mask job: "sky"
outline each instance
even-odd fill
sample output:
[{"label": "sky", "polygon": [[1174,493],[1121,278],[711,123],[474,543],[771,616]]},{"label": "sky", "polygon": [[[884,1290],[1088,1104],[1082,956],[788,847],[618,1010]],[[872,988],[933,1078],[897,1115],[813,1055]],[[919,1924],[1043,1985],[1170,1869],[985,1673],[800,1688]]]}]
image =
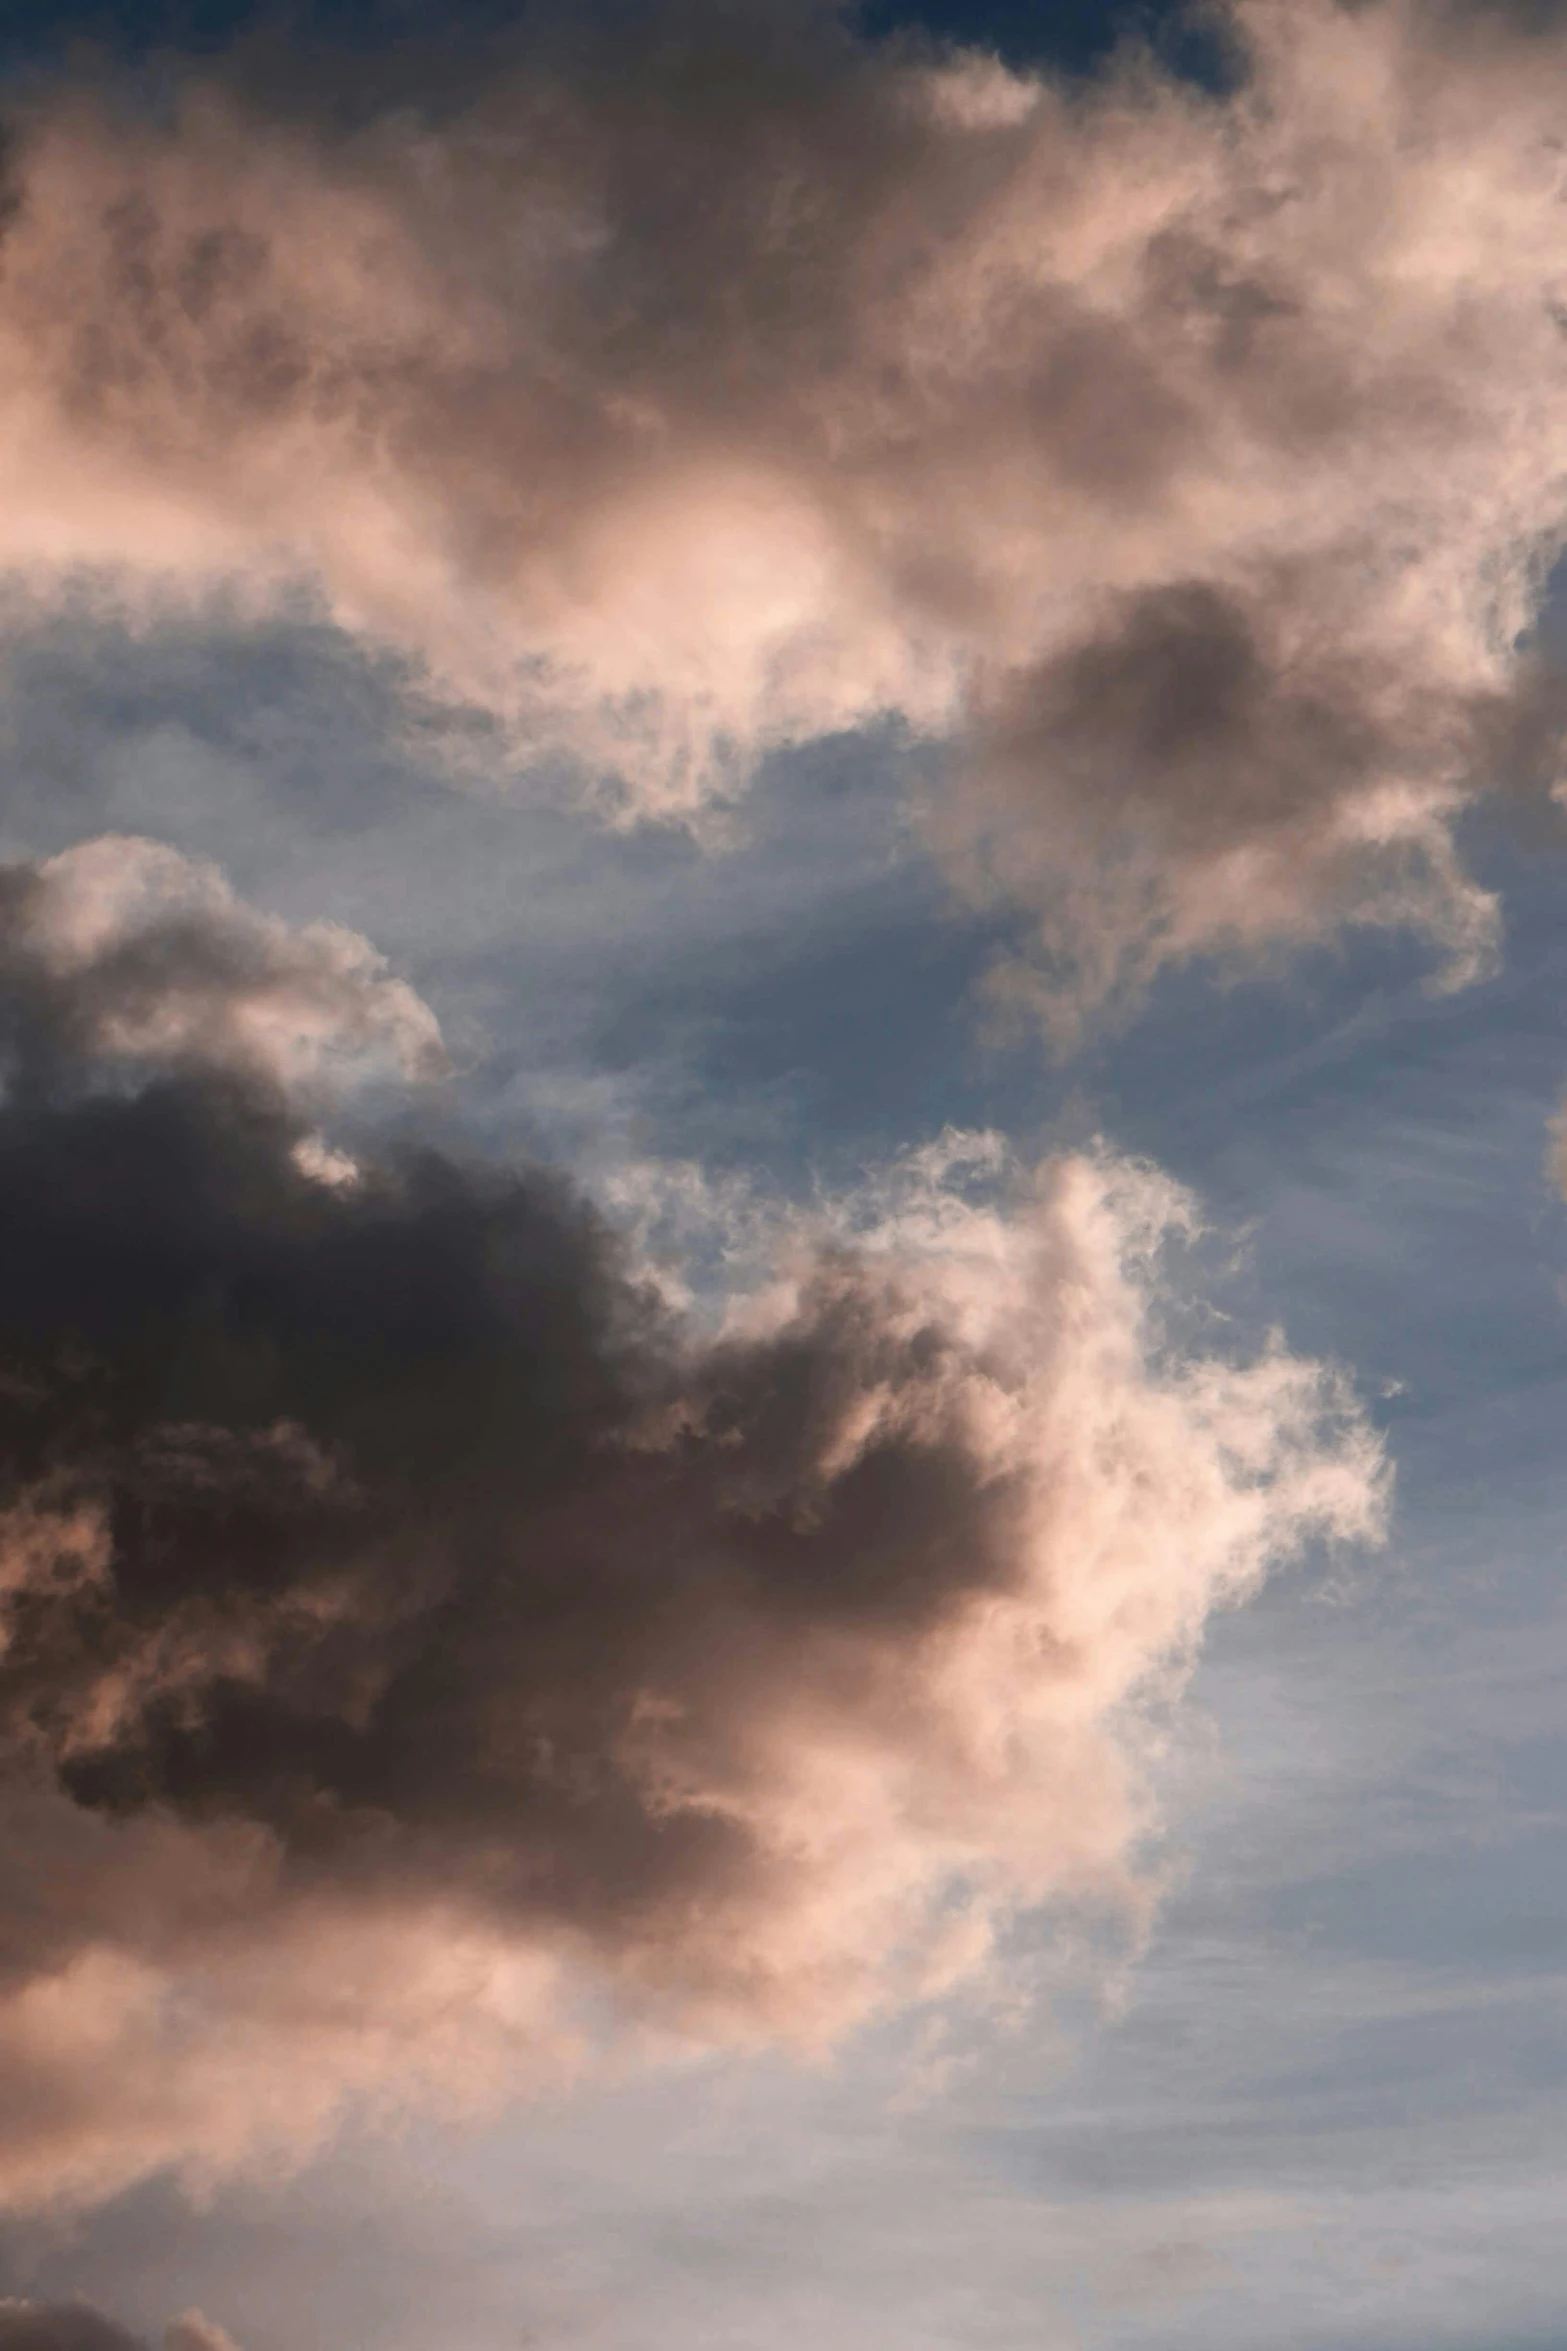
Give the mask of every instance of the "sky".
[{"label": "sky", "polygon": [[1567,589],[1562,113],[1567,32],[1554,13],[1409,0],[1240,0],[1204,15],[948,3],[849,14],[792,0],[581,8],[11,4],[0,72],[0,2351],[1288,2351],[1546,2351],[1562,2341],[1567,2120],[1567,1470]]}]

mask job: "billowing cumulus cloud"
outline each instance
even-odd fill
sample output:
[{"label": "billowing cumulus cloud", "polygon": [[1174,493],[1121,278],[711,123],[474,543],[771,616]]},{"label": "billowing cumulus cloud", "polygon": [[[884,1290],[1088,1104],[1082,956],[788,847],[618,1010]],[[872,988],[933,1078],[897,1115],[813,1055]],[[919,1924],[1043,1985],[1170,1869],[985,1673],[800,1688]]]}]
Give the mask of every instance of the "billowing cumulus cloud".
[{"label": "billowing cumulus cloud", "polygon": [[[0,875],[0,977],[20,1078],[0,1111],[0,2194],[14,2202],[101,2193],[161,2163],[209,2170],[319,2139],[348,2102],[430,2097],[461,2108],[588,2057],[610,2031],[661,2043],[825,2042],[878,2009],[939,1994],[975,1970],[1018,1905],[1135,1902],[1153,1806],[1133,1735],[1139,1701],[1177,1681],[1210,1613],[1315,1538],[1373,1538],[1384,1502],[1381,1454],[1340,1377],[1274,1346],[1246,1361],[1192,1348],[1174,1271],[1192,1204],[1158,1173],[1100,1151],[1016,1171],[993,1140],[949,1137],[835,1203],[777,1215],[728,1299],[683,1311],[598,1213],[552,1173],[360,1148],[345,1173],[271,1064],[230,1048],[266,972],[365,971],[368,951],[263,924],[202,874],[189,891],[145,844],[109,842]],[[179,916],[112,1069],[95,959],[59,904],[118,907],[149,872]],[[147,1062],[144,1031],[182,1048]]]},{"label": "billowing cumulus cloud", "polygon": [[511,49],[474,76],[421,61],[403,78],[193,68],[154,113],[133,94],[63,88],[15,103],[0,329],[0,546],[34,577],[84,565],[180,582],[314,580],[339,622],[402,651],[431,691],[496,713],[523,746],[568,757],[634,808],[686,812],[734,789],[767,747],[892,720],[928,744],[935,832],[974,886],[1009,894],[1038,917],[1037,954],[1009,982],[1059,1015],[1137,984],[1165,958],[1317,940],[1352,922],[1398,923],[1430,935],[1456,979],[1491,953],[1496,911],[1454,852],[1453,820],[1478,788],[1555,782],[1561,696],[1523,642],[1563,532],[1561,114],[1567,34],[1387,0],[1348,12],[1318,0],[1236,0],[1237,90],[1219,98],[1136,65],[1069,92],[978,57],[860,46],[810,12],[640,19],[640,29]]}]

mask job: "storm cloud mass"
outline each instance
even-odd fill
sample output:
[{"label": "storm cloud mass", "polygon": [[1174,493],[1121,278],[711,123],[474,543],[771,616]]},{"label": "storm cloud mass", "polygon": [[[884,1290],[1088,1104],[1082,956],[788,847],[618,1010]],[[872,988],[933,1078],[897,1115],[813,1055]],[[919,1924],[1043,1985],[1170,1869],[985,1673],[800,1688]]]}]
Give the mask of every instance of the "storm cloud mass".
[{"label": "storm cloud mass", "polygon": [[530,32],[483,60],[222,60],[175,70],[155,108],[137,87],[42,84],[14,103],[0,322],[1,554],[35,580],[88,572],[144,599],[218,583],[263,601],[306,579],[338,622],[409,661],[411,689],[498,720],[512,760],[566,759],[622,813],[690,814],[737,791],[768,748],[889,721],[926,746],[932,831],[967,884],[1033,910],[1036,945],[1001,982],[1060,1026],[1193,953],[1266,953],[1370,921],[1427,933],[1455,981],[1493,955],[1497,909],[1458,859],[1454,820],[1482,789],[1550,790],[1559,774],[1560,694],[1528,641],[1562,530],[1561,31],[1394,1],[1346,12],[1318,0],[1241,0],[1227,13],[1236,87],[1215,96],[1136,59],[1071,90],[973,53],[863,43],[812,9],[635,13],[608,35]]},{"label": "storm cloud mass", "polygon": [[[1207,1615],[1313,1536],[1374,1537],[1383,1503],[1380,1455],[1341,1379],[1278,1349],[1239,1363],[1183,1346],[1166,1257],[1193,1214],[1173,1185],[1107,1154],[1060,1158],[1024,1181],[991,1139],[949,1137],[871,1180],[859,1198],[780,1216],[766,1271],[706,1316],[674,1310],[600,1214],[549,1171],[465,1165],[427,1149],[338,1152],[247,1038],[259,934],[273,994],[309,990],[322,940],[262,920],[172,853],[106,841],[0,878],[0,969],[14,1077],[0,1116],[0,1764],[0,2185],[13,2201],[102,2190],[160,2162],[218,2166],[325,2131],[346,2096],[474,2100],[589,2055],[608,2008],[664,2042],[827,2039],[880,2006],[929,1996],[978,1967],[1012,1906],[1057,1897],[1134,1908],[1151,1792],[1136,1759],[1135,1702],[1189,1658]],[[106,1053],[93,963],[61,968],[58,913],[82,871],[123,911],[111,948],[144,976],[126,1052]],[[351,1048],[392,983],[365,946],[333,935],[330,977]]]}]

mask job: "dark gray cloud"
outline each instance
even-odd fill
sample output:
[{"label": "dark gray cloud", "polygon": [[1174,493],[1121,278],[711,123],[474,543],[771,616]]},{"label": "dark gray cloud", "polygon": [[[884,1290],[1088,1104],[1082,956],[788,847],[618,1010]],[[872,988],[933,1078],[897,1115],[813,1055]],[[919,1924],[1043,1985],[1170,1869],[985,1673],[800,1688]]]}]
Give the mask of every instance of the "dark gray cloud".
[{"label": "dark gray cloud", "polygon": [[[0,2351],[147,2351],[146,2341],[84,2303],[40,2304],[12,2301],[0,2303]],[[172,2323],[162,2338],[163,2351],[238,2351],[228,2336],[199,2312],[193,2311]]]},{"label": "dark gray cloud", "polygon": [[1237,593],[1196,579],[1116,599],[1098,630],[1039,665],[993,678],[978,710],[984,748],[959,805],[937,820],[950,841],[969,843],[980,888],[1040,905],[1044,972],[1017,964],[999,974],[1003,989],[1022,989],[1058,1022],[1070,1023],[1086,992],[1091,1001],[1143,984],[1160,964],[1202,950],[1258,954],[1313,936],[1320,904],[1335,901],[1360,922],[1411,921],[1434,878],[1450,888],[1450,978],[1471,978],[1492,952],[1493,906],[1466,889],[1442,822],[1412,827],[1387,779],[1445,773],[1459,795],[1486,789],[1542,798],[1556,779],[1567,700],[1561,679],[1544,660],[1522,660],[1507,688],[1437,696],[1376,650],[1300,640],[1297,615],[1310,583],[1286,579]]},{"label": "dark gray cloud", "polygon": [[[1173,1186],[1105,1155],[1063,1160],[987,1199],[1005,1165],[994,1141],[950,1139],[880,1177],[859,1200],[775,1220],[716,1326],[675,1307],[603,1216],[550,1170],[468,1165],[433,1150],[322,1141],[320,1087],[290,1091],[286,1064],[232,1051],[260,918],[211,886],[138,963],[137,1023],[117,1059],[102,1029],[99,962],[61,963],[69,922],[34,919],[63,867],[121,910],[116,875],[169,877],[144,843],[108,842],[0,875],[0,987],[14,1078],[0,1118],[0,2191],[21,2199],[103,2184],[177,2157],[215,2162],[327,2128],[338,2099],[433,2075],[470,2097],[577,2046],[592,1983],[665,2033],[812,2038],[971,1970],[1008,1905],[1053,1894],[1125,1901],[1147,1806],[1115,1726],[1129,1696],[1191,1650],[1208,1612],[1313,1533],[1373,1533],[1382,1491],[1377,1451],[1339,1381],[1278,1352],[1250,1365],[1188,1359],[1160,1334],[1159,1247],[1190,1213]],[[312,968],[311,933],[264,926],[269,972]]]},{"label": "dark gray cloud", "polygon": [[66,2304],[48,2306],[13,2303],[0,2305],[0,2345],[7,2351],[146,2351],[142,2340],[86,2305]]}]

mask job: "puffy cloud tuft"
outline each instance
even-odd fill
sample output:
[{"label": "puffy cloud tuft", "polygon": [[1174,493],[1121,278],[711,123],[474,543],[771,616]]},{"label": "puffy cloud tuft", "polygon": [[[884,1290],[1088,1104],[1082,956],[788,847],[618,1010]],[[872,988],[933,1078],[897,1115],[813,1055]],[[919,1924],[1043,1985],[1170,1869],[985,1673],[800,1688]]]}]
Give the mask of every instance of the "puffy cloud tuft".
[{"label": "puffy cloud tuft", "polygon": [[[0,864],[0,1041],[13,1083],[110,1063],[166,1070],[225,1067],[296,1094],[379,1069],[406,1079],[435,1076],[447,1066],[434,1014],[361,936],[329,922],[292,927],[241,902],[216,867],[149,840],[109,835],[93,839],[41,862]],[[328,1175],[341,1160],[306,1141],[307,1165]]]}]

